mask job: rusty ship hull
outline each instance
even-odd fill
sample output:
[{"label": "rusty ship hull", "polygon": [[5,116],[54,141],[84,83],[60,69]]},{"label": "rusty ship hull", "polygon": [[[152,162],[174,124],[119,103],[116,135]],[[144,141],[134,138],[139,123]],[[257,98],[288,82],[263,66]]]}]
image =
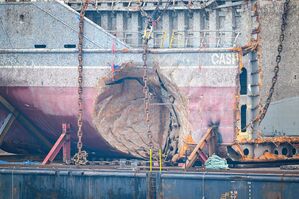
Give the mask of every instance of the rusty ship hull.
[{"label": "rusty ship hull", "polygon": [[[287,128],[283,125],[276,136],[276,124],[270,119],[275,115],[271,111],[277,111],[281,105],[277,108],[270,106],[270,115],[266,117],[261,130],[255,126],[242,130],[258,113],[258,106],[265,88],[261,88],[261,67],[258,62],[259,52],[248,47],[248,38],[255,39],[257,33],[251,31],[259,23],[246,24],[251,20],[257,20],[257,15],[250,15],[256,7],[256,2],[238,1],[228,5],[209,4],[214,10],[209,11],[210,19],[200,6],[194,10],[194,14],[190,19],[200,19],[200,26],[194,22],[188,22],[188,34],[181,34],[180,29],[169,35],[169,40],[162,39],[159,31],[155,32],[148,53],[148,65],[152,72],[153,97],[152,120],[155,148],[163,148],[170,134],[175,130],[176,153],[187,144],[193,145],[198,142],[210,126],[217,126],[219,133],[218,143],[222,153],[230,158],[244,161],[262,157],[268,152],[288,158],[296,158],[298,139],[296,118],[291,115],[289,120],[293,125]],[[73,153],[76,149],[77,114],[78,108],[77,83],[79,14],[69,6],[59,1],[51,2],[3,3],[0,8],[2,23],[0,58],[1,72],[0,93],[15,109],[19,114],[23,115],[44,138],[53,144],[60,134],[62,123],[70,123],[72,127],[71,141]],[[148,147],[144,120],[142,84],[136,80],[142,78],[142,55],[143,51],[140,47],[140,35],[133,32],[126,34],[119,30],[114,34],[110,26],[121,27],[128,29],[135,28],[134,23],[143,26],[142,17],[136,21],[135,13],[124,24],[125,15],[121,9],[116,9],[117,15],[105,24],[108,10],[96,10],[90,9],[87,14],[93,21],[85,18],[83,54],[84,81],[83,86],[84,120],[83,130],[84,134],[83,139],[84,147],[90,155],[98,157],[132,157],[143,158],[144,154],[139,155],[139,147]],[[47,153],[49,148],[16,118],[16,121],[2,139],[1,148],[9,152],[31,154]],[[121,85],[111,77],[111,63],[115,63],[125,66],[124,70],[135,68],[138,72],[120,78]],[[168,18],[163,18],[163,27],[176,28],[174,23],[185,23],[185,14],[181,12],[170,22]],[[165,94],[155,71],[159,71],[166,83],[166,96],[175,96],[176,100],[169,109],[169,101],[165,101],[162,95]],[[2,124],[13,111],[1,105],[0,113]],[[113,80],[114,85],[102,84],[106,78]],[[268,138],[259,140],[260,131],[264,131]],[[102,12],[101,24],[97,23],[96,14]],[[218,22],[207,25],[207,21],[214,19]],[[127,92],[132,92],[133,99],[126,97]],[[121,38],[121,34],[137,39]],[[172,121],[174,113],[178,113],[176,121]],[[188,136],[192,138],[192,143],[186,143]],[[240,7],[247,11],[240,15]],[[222,10],[230,16],[224,18]],[[155,98],[157,93],[161,94],[162,98]],[[286,96],[293,99],[297,94]],[[184,35],[181,42],[178,35]],[[191,28],[199,31],[190,32]],[[269,12],[264,9],[261,14]],[[193,40],[187,37],[192,34]],[[270,62],[266,56],[265,62]],[[108,99],[115,99],[113,103]],[[243,34],[237,31],[241,29]],[[270,75],[266,73],[268,80]],[[284,98],[280,96],[276,100]],[[297,84],[293,82],[292,87]],[[228,27],[226,31],[223,27]],[[283,133],[288,128],[288,132]]]},{"label": "rusty ship hull", "polygon": [[[27,116],[29,120],[33,122],[49,140],[54,141],[58,138],[61,132],[61,125],[65,122],[72,124],[73,130],[71,136],[72,137],[73,149],[75,149],[77,137],[76,133],[77,125],[77,88],[51,87],[23,87],[3,88],[3,86],[0,90],[1,95],[3,96],[14,105],[14,107]],[[221,121],[220,130],[223,133],[224,141],[227,145],[231,144],[233,139],[230,135],[233,130],[233,116],[232,109],[225,110],[225,107],[232,107],[234,100],[232,95],[229,99],[226,95],[219,97],[219,91],[226,93],[233,93],[236,88],[192,88],[189,87],[185,88],[181,88],[182,92],[189,96],[190,101],[189,108],[191,113],[189,117],[190,121],[195,128],[204,130],[208,128],[209,124],[214,122]],[[100,134],[94,126],[92,120],[92,113],[97,93],[96,88],[84,88],[84,123],[83,132],[85,132],[83,139],[84,147],[92,154],[104,157],[115,157],[119,156],[126,157],[127,155],[112,148]],[[46,153],[45,149],[38,139],[20,125],[16,125],[11,128],[9,133],[5,138],[2,148],[7,151],[12,153],[31,154],[37,154],[41,152]],[[195,118],[199,118],[199,106],[206,107],[204,118],[210,118],[204,121]],[[207,99],[215,98],[213,104],[209,101],[198,103],[197,96],[201,96]],[[0,109],[3,121],[8,113],[5,109]]]},{"label": "rusty ship hull", "polygon": [[[1,94],[40,129],[48,139],[53,140],[58,137],[61,130],[61,122],[68,122],[72,124],[74,128],[74,133],[72,134],[73,140],[76,140],[77,96],[77,87],[63,87],[59,86],[59,79],[64,77],[60,77],[54,82],[58,82],[58,86],[37,86],[25,87],[17,86],[1,88]],[[179,89],[182,95],[188,99],[188,119],[194,129],[198,129],[200,131],[194,131],[196,137],[201,138],[199,132],[202,133],[207,129],[210,123],[221,121],[220,129],[224,136],[224,143],[231,144],[233,139],[231,132],[234,131],[233,126],[234,116],[232,108],[234,104],[234,93],[236,89],[234,86],[217,88],[218,87],[196,86],[180,86]],[[114,150],[116,155],[120,152],[110,147],[106,140],[102,138],[100,134],[95,128],[93,124],[93,113],[94,105],[98,92],[96,86],[92,87],[84,87],[84,130],[85,134],[84,141],[86,148],[101,156],[108,154],[112,156]],[[5,139],[3,147],[6,150],[12,152],[39,152],[41,147],[39,142],[31,137],[28,132],[24,134],[20,133],[27,130],[15,126],[10,134]],[[197,72],[200,76],[200,73],[207,69],[199,67],[195,67],[190,73]],[[38,78],[38,74],[33,74],[32,77],[37,82],[44,81]],[[64,69],[70,73],[75,73],[76,67],[72,69]],[[98,71],[105,71],[109,74],[110,68],[98,69]],[[51,69],[46,73],[56,76]],[[38,70],[32,70],[32,73],[39,73]],[[205,113],[204,116],[199,117],[199,113]],[[205,107],[205,110],[201,110],[201,107]],[[226,54],[224,49],[222,54]],[[198,98],[203,98],[199,102]],[[234,80],[233,75],[230,79]],[[86,79],[92,79],[87,76]],[[226,93],[232,93],[230,96]],[[213,101],[209,100],[214,97]],[[18,135],[25,135],[19,137]]]}]

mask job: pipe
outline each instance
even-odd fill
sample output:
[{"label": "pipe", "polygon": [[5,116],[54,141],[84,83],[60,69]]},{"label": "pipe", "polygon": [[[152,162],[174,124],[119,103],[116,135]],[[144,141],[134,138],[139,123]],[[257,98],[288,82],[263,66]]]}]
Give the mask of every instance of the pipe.
[{"label": "pipe", "polygon": [[102,171],[104,170],[99,171],[93,170],[83,170],[85,169],[77,170],[58,170],[42,169],[23,169],[25,168],[19,169],[14,167],[13,169],[10,168],[0,169],[0,175],[3,174],[10,174],[13,172],[14,175],[50,175],[69,176],[91,176],[89,177],[96,176],[100,176],[121,177],[137,177],[139,178],[146,177],[146,173],[139,173],[127,171],[122,171],[116,170],[112,171],[110,170]]}]

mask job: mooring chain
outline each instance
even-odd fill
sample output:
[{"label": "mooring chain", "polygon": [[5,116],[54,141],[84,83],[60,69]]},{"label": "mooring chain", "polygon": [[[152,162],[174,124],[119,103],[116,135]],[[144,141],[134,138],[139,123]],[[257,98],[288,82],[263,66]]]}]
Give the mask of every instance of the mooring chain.
[{"label": "mooring chain", "polygon": [[79,27],[79,32],[78,36],[79,40],[78,45],[78,63],[79,61],[78,68],[78,118],[77,122],[78,128],[77,134],[78,138],[77,146],[78,152],[74,155],[73,160],[74,161],[76,165],[84,165],[88,162],[87,160],[87,156],[88,156],[87,152],[82,150],[83,144],[82,145],[83,129],[83,78],[83,48],[84,28],[84,18],[85,12],[88,6],[89,0],[85,0],[80,12]]},{"label": "mooring chain", "polygon": [[141,15],[145,17],[146,17],[147,20],[145,25],[145,29],[143,37],[143,52],[142,56],[143,62],[143,68],[144,72],[143,76],[144,86],[143,85],[144,101],[145,120],[147,127],[147,136],[149,140],[149,144],[148,145],[150,149],[150,150],[154,150],[153,139],[153,137],[151,129],[150,112],[149,107],[150,103],[150,99],[148,83],[148,70],[147,61],[148,47],[148,43],[151,38],[154,23],[157,23],[160,19],[162,15],[165,11],[169,5],[170,4],[170,0],[168,2],[164,9],[164,12],[159,11],[159,5],[163,2],[160,0],[157,5],[154,12],[153,12],[152,16],[150,16],[141,8],[140,7]]},{"label": "mooring chain", "polygon": [[152,151],[153,147],[153,143],[152,138],[151,125],[149,109],[150,98],[149,94],[148,79],[148,74],[147,76],[148,71],[147,60],[148,42],[148,38],[144,38],[143,55],[142,54],[143,64],[143,68],[144,72],[143,77],[144,85],[143,89],[144,97],[144,106],[145,116],[145,120],[147,127],[147,136],[149,140],[149,146]]},{"label": "mooring chain", "polygon": [[273,95],[276,83],[277,83],[279,70],[279,65],[281,61],[281,55],[283,48],[283,42],[285,38],[285,30],[287,25],[287,21],[289,10],[289,6],[290,0],[285,0],[283,7],[282,21],[280,30],[279,43],[277,50],[278,53],[276,57],[276,64],[274,68],[274,75],[272,78],[272,82],[266,99],[265,104],[259,112],[259,113],[255,118],[255,119],[250,122],[244,129],[248,128],[250,125],[252,129],[253,127],[253,125],[256,121],[260,125],[266,114],[269,106],[272,100]]}]

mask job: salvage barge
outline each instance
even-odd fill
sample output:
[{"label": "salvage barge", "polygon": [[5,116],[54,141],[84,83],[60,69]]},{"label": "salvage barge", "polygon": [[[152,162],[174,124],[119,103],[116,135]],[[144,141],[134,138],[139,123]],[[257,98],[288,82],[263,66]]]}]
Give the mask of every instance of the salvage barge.
[{"label": "salvage barge", "polygon": [[[180,43],[178,38],[172,37],[157,50],[155,44],[155,39],[149,40],[147,55],[147,64],[149,68],[150,118],[150,124],[154,147],[162,149],[167,158],[177,160],[181,158],[196,145],[210,127],[217,128],[218,155],[232,160],[247,161],[274,159],[297,159],[297,145],[298,141],[296,112],[297,94],[287,94],[286,100],[281,96],[276,96],[277,104],[269,107],[269,113],[259,127],[257,118],[260,114],[259,102],[266,89],[262,90],[261,65],[261,53],[268,54],[257,42],[263,42],[268,47],[266,40],[259,40],[266,30],[261,28],[261,32],[257,29],[272,16],[279,17],[282,11],[272,12],[266,9],[270,4],[251,1],[239,1],[228,4],[212,1],[204,6],[195,4],[193,19],[209,19],[210,27],[203,26],[197,27],[193,21],[189,21],[189,32]],[[1,3],[1,62],[1,119],[6,130],[1,135],[1,148],[9,152],[27,154],[46,154],[61,132],[61,124],[65,122],[70,123],[73,128],[73,132],[77,131],[77,76],[78,54],[77,48],[79,15],[74,9],[76,4],[55,1],[49,2]],[[143,86],[143,49],[138,47],[139,41],[131,46],[123,41],[118,32],[114,37],[113,32],[105,30],[85,17],[84,21],[83,68],[83,132],[84,148],[90,156],[111,158],[120,157],[149,158],[149,140],[145,129],[148,124],[144,121]],[[146,28],[142,16],[132,11],[132,18],[117,17],[116,23],[124,22],[133,28],[135,15],[140,17],[141,30]],[[298,11],[297,2],[290,2],[289,23],[295,23]],[[179,20],[181,16],[188,16],[181,12],[178,16],[178,21],[172,21],[173,26],[166,29],[172,31],[184,22]],[[188,43],[191,24],[194,30],[200,28],[196,38]],[[102,10],[93,10],[93,7],[87,7],[87,14],[92,19]],[[272,121],[280,120],[277,113],[280,109],[286,123],[278,126]],[[116,75],[111,73],[111,65],[116,63],[121,69]],[[293,38],[289,33],[290,52],[296,52],[297,46],[290,42]],[[74,150],[77,140],[74,133],[70,136]],[[293,64],[294,60],[286,55],[285,63]],[[123,10],[118,7],[116,16],[123,16]],[[290,82],[290,88],[296,88],[297,80]],[[218,25],[214,26],[212,18],[215,14]],[[150,14],[152,4],[145,8]],[[289,25],[287,31],[294,31],[293,26]],[[270,61],[267,56],[264,60],[267,65]],[[265,73],[264,77],[271,77],[270,73]],[[174,11],[168,7],[168,14]],[[160,24],[169,23],[166,19]],[[226,13],[229,17],[222,17]],[[108,24],[100,23],[104,27]],[[293,104],[292,108],[285,109]],[[15,118],[14,125],[10,126]]]},{"label": "salvage barge", "polygon": [[299,193],[298,185],[299,181],[299,175],[298,170],[260,169],[253,169],[239,170],[234,169],[227,171],[200,171],[186,172],[172,168],[172,170],[168,171],[148,173],[141,170],[134,170],[126,168],[113,169],[85,168],[60,167],[56,165],[53,170],[53,165],[48,168],[41,168],[34,166],[21,167],[23,166],[13,167],[8,167],[0,166],[0,198],[91,198],[112,199],[123,198],[128,199],[137,198],[167,198],[171,199],[190,198],[219,198],[223,199],[248,198],[278,199],[289,198],[296,198]]}]

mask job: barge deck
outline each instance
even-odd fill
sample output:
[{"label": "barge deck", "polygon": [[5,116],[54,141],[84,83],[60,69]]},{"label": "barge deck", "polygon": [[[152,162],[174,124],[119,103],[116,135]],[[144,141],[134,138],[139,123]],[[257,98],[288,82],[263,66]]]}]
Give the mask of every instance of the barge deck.
[{"label": "barge deck", "polygon": [[37,165],[18,166],[8,165],[0,165],[0,198],[111,198],[171,198],[171,199],[188,197],[189,199],[196,198],[264,198],[268,199],[279,198],[295,198],[299,193],[299,170],[284,170],[277,168],[232,169],[220,171],[208,171],[197,169],[190,171],[182,171],[182,169],[172,167],[170,171],[165,170],[161,172],[157,171],[149,172],[145,169],[137,167],[128,168],[124,167],[114,168],[102,166],[87,166],[83,167],[60,165],[51,165],[44,167]]}]

